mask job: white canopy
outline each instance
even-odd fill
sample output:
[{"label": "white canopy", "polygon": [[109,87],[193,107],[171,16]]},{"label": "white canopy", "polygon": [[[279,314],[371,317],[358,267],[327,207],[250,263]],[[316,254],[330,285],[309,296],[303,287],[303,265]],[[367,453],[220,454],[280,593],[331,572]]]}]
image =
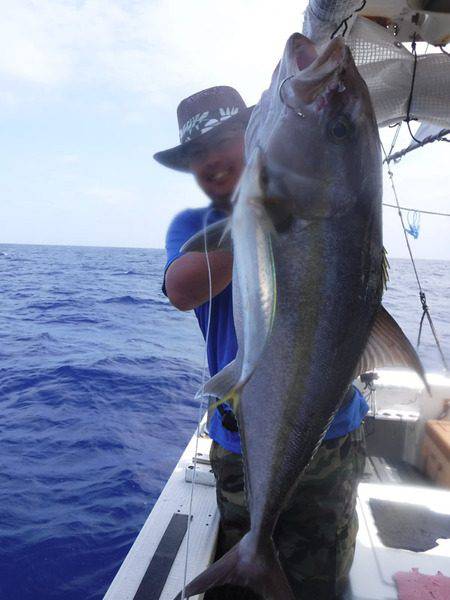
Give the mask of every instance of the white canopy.
[{"label": "white canopy", "polygon": [[[378,124],[383,126],[403,120],[406,116],[414,68],[414,55],[400,43],[395,35],[395,26],[386,27],[358,15],[355,10],[362,6],[361,0],[310,0],[305,16],[303,31],[307,36],[320,43],[329,39],[343,21],[348,16],[346,37],[360,71],[370,90]],[[450,128],[450,56],[440,52],[423,55],[418,57],[415,81],[410,113],[411,118],[423,120],[443,128]],[[404,5],[413,14],[409,7],[412,0],[396,0],[397,6]],[[448,20],[450,40],[450,14],[440,14],[439,18]],[[376,4],[380,5],[384,1],[387,7],[392,5],[392,0],[377,0]],[[405,11],[398,18],[405,18]],[[418,24],[417,29],[418,36],[420,28]],[[338,33],[343,33],[343,26]]]}]

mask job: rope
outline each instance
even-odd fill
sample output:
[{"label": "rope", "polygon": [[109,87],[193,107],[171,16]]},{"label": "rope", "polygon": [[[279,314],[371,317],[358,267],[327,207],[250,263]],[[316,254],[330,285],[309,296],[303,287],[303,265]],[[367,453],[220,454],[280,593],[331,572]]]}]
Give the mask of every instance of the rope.
[{"label": "rope", "polygon": [[181,595],[181,600],[186,600],[185,592],[187,577],[191,525],[194,490],[196,481],[198,446],[198,442],[200,435],[200,426],[203,416],[203,402],[204,398],[203,391],[206,377],[207,359],[207,350],[210,332],[211,315],[212,305],[212,278],[207,243],[207,237],[206,233],[208,217],[211,211],[209,209],[205,214],[203,222],[203,227],[204,247],[208,273],[209,298],[208,315],[208,320],[205,341],[205,348],[203,360],[202,379],[201,389],[196,394],[195,398],[200,400],[197,424],[193,466],[193,474],[190,493],[187,532],[185,561],[183,579],[183,583]]},{"label": "rope", "polygon": [[397,162],[405,155],[410,152],[433,142],[438,141],[450,142],[450,140],[445,137],[446,135],[450,134],[450,129],[442,129],[440,132],[433,136],[429,136],[420,141],[415,138],[416,144],[415,146],[407,148],[395,153],[389,152],[387,157],[382,161],[388,163],[392,161]]},{"label": "rope", "polygon": [[[423,322],[426,315],[428,320],[428,321],[445,370],[448,372],[448,366],[439,341],[426,300],[426,294],[422,288],[416,265],[414,260],[403,217],[394,181],[394,176],[387,161],[386,160],[391,185],[396,203],[395,207],[397,208],[410,258],[419,290],[419,296],[422,307],[422,315],[419,328],[419,334],[417,344],[417,349],[420,345]],[[388,158],[385,151],[383,144],[381,145],[386,158]]]},{"label": "rope", "polygon": [[[398,211],[408,251],[419,290],[419,296],[422,307],[422,315],[419,327],[419,331],[417,345],[417,349],[420,344],[424,318],[426,315],[445,370],[448,372],[448,366],[437,335],[426,300],[426,295],[422,288],[414,259],[408,237],[408,230],[405,225],[394,181],[394,176],[389,164],[393,155],[393,151],[399,135],[400,125],[397,129],[388,156],[382,143],[381,144],[385,158],[384,162],[387,164],[388,173],[396,204],[394,206]],[[424,144],[413,135],[410,124],[411,118],[411,108],[414,90],[418,59],[416,47],[416,33],[414,33],[412,44],[412,52],[414,57],[414,61],[410,92],[408,99],[406,121],[409,132],[413,140],[420,146]]]},{"label": "rope", "polygon": [[424,214],[434,215],[441,216],[450,217],[450,213],[446,213],[430,211],[413,208],[409,208],[401,206],[397,206],[396,204],[384,203],[383,202],[383,206],[385,206],[394,208],[398,208],[401,210],[409,211]]},{"label": "rope", "polygon": [[339,25],[330,36],[330,39],[333,39],[337,34],[341,28],[343,26],[344,26],[344,30],[342,34],[343,37],[347,33],[348,27],[348,22],[354,14],[361,11],[365,6],[367,2],[367,0],[363,0],[362,4],[359,8],[354,10],[354,12],[347,17],[343,19],[341,23]]},{"label": "rope", "polygon": [[[393,152],[395,146],[397,142],[401,128],[401,122],[400,122],[395,125],[396,126],[396,130],[390,147],[388,156],[390,156]],[[384,147],[383,150],[384,152]]]}]

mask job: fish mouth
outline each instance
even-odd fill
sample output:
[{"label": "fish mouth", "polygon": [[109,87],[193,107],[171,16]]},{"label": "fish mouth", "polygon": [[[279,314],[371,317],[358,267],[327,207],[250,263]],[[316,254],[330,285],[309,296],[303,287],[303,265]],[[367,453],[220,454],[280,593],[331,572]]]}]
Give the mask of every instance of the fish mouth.
[{"label": "fish mouth", "polygon": [[312,113],[320,115],[329,108],[348,103],[353,95],[347,93],[348,86],[346,82],[355,68],[351,53],[342,37],[333,38],[324,48],[319,48],[310,40],[301,34],[294,34],[290,39],[290,70],[292,74],[284,89],[282,98],[288,106],[302,113]]}]

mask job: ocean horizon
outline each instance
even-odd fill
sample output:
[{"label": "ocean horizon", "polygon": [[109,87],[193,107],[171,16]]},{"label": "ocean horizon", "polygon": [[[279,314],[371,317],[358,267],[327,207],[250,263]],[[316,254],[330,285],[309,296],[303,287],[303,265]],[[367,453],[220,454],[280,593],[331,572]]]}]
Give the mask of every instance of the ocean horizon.
[{"label": "ocean horizon", "polygon": [[[137,250],[153,251],[165,253],[165,248],[161,247],[145,246],[100,245],[96,244],[79,244],[69,243],[65,244],[49,243],[35,243],[31,242],[27,243],[4,242],[0,242],[0,253],[2,247],[32,247],[65,248],[110,249]],[[439,262],[450,263],[450,259],[438,259],[434,257],[415,257],[413,252],[413,257],[415,261]],[[388,253],[388,260],[403,260],[411,263],[409,256],[395,256]]]}]

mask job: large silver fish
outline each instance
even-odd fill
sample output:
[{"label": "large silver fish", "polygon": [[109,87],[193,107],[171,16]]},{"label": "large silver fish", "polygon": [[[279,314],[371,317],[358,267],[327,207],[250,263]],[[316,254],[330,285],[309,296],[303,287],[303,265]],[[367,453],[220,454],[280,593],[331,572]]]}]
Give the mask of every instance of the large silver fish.
[{"label": "large silver fish", "polygon": [[[247,132],[246,148],[248,160],[235,200],[230,226],[234,252],[233,283],[233,308],[239,349],[236,359],[207,383],[205,392],[221,398],[237,400],[237,413],[243,451],[247,499],[252,527],[239,543],[186,587],[187,597],[219,585],[232,584],[251,588],[267,600],[289,600],[294,598],[271,539],[278,517],[315,452],[353,379],[362,372],[388,364],[407,365],[424,374],[415,352],[396,323],[380,305],[383,288],[382,205],[382,180],[379,135],[368,91],[342,38],[335,38],[319,51],[309,39],[296,33],[290,37],[270,85],[255,110]],[[219,225],[212,228],[209,243],[220,244]],[[185,250],[201,250],[200,238],[187,243]]]}]

